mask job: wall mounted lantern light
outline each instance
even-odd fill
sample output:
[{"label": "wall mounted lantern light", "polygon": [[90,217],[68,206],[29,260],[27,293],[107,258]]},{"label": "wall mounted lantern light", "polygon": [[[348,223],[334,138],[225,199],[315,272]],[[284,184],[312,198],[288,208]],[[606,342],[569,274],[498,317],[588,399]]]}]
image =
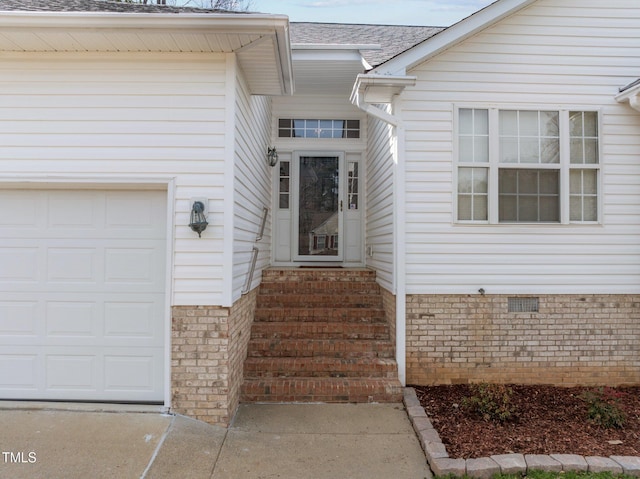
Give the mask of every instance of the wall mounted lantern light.
[{"label": "wall mounted lantern light", "polygon": [[201,237],[201,233],[207,228],[208,224],[207,220],[205,216],[205,204],[201,201],[195,201],[192,206],[190,221],[189,227]]},{"label": "wall mounted lantern light", "polygon": [[268,164],[272,167],[273,167],[277,164],[278,160],[278,155],[275,147],[272,148],[268,147],[267,158],[268,160]]}]

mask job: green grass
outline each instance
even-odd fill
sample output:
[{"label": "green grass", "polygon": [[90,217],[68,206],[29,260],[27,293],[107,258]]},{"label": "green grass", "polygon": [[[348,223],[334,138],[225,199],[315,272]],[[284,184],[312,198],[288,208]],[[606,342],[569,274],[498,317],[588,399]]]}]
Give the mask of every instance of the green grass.
[{"label": "green grass", "polygon": [[[571,472],[573,471],[561,472],[530,471],[525,474],[497,474],[493,476],[493,479],[637,479],[636,477],[623,474],[616,474],[609,472],[596,473],[590,472]],[[443,476],[438,479],[452,479],[458,476]],[[463,477],[468,479],[468,475]]]}]

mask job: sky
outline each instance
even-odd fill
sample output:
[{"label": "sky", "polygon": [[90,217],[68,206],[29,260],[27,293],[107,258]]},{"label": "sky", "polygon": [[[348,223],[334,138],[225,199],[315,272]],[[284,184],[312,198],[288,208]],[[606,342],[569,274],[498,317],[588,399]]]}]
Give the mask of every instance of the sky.
[{"label": "sky", "polygon": [[288,15],[291,21],[298,22],[320,22],[401,25],[449,26],[457,22],[490,4],[496,0],[251,0],[249,9],[256,12],[269,13],[279,13]]}]

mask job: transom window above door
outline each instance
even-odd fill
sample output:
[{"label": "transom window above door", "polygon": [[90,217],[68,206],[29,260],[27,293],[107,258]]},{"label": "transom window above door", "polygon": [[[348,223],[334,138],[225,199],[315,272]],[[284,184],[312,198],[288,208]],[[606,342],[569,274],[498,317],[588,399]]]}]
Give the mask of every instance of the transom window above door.
[{"label": "transom window above door", "polygon": [[360,120],[313,119],[279,119],[278,126],[278,134],[279,138],[317,138],[336,139],[340,138],[353,139],[360,139]]},{"label": "transom window above door", "polygon": [[455,172],[457,178],[456,217],[458,222],[498,224],[507,223],[597,223],[600,219],[599,197],[601,188],[599,125],[599,114],[595,111],[565,110],[525,110],[470,108],[458,108],[457,113],[457,164]]}]

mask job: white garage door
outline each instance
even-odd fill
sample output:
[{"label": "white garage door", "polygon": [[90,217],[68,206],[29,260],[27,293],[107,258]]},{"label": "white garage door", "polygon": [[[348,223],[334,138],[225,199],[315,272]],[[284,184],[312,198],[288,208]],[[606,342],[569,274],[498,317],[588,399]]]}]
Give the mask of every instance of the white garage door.
[{"label": "white garage door", "polygon": [[78,190],[0,190],[0,399],[85,400],[155,402],[163,400],[164,322],[166,223],[166,193],[158,191]]}]

